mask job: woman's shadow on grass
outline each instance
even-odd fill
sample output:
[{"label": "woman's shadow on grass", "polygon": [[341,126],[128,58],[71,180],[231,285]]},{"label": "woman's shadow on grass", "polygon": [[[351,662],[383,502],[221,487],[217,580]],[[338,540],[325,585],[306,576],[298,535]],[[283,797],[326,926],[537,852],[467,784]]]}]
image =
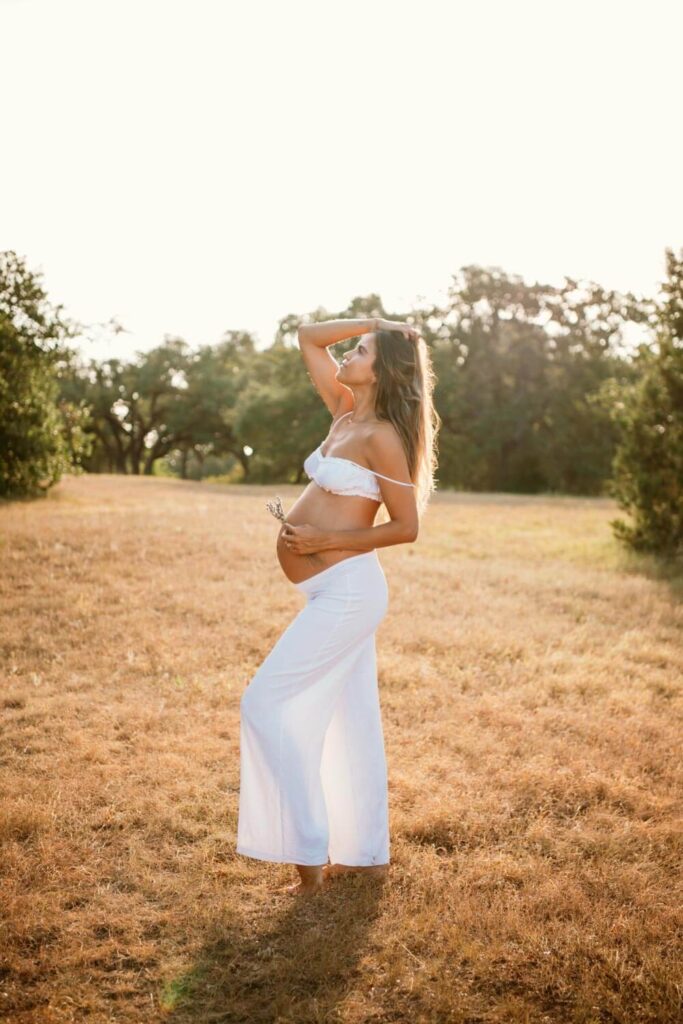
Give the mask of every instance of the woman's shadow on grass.
[{"label": "woman's shadow on grass", "polygon": [[368,935],[382,911],[387,881],[350,874],[327,882],[323,891],[312,897],[275,894],[263,902],[256,914],[250,912],[248,925],[235,910],[226,910],[225,917],[215,923],[191,969],[167,987],[161,999],[161,1007],[171,1012],[174,1022],[223,1022],[233,1024],[258,1024],[282,1019],[300,1022],[335,1018],[334,1010],[353,986],[357,964],[368,951]]}]

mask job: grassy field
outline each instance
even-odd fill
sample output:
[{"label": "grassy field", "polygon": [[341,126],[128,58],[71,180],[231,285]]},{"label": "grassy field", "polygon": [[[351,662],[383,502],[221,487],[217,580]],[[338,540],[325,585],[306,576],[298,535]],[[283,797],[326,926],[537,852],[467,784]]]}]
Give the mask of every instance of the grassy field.
[{"label": "grassy field", "polygon": [[2,646],[0,1018],[23,1024],[67,1022],[346,1022],[502,1022],[671,1022],[682,1019],[683,993],[681,954],[681,679],[683,675],[683,571],[622,552],[608,525],[619,511],[611,500],[444,494],[435,496],[416,544],[379,550],[390,591],[389,611],[376,636],[389,775],[392,869],[385,886],[357,877],[338,880],[311,902],[272,892],[297,876],[292,867],[249,860],[234,853],[239,779],[239,698],[250,677],[305,600],[279,570],[274,547],[278,524],[263,506],[277,492],[289,508],[300,487],[238,487],[105,475],[64,479],[45,500],[0,505]]}]

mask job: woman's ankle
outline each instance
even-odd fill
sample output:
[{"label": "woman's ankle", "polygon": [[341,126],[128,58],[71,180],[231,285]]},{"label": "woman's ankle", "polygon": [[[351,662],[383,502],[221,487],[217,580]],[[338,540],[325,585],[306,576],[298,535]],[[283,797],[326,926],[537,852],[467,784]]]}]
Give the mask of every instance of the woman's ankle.
[{"label": "woman's ankle", "polygon": [[322,879],[323,872],[322,870],[325,865],[312,866],[308,865],[295,865],[300,876],[301,880],[304,884],[314,884]]}]

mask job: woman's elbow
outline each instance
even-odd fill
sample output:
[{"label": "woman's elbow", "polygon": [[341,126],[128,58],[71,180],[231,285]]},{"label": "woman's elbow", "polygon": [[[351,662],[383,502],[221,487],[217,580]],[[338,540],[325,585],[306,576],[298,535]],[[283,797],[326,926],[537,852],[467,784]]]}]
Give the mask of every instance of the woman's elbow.
[{"label": "woman's elbow", "polygon": [[408,523],[404,525],[403,532],[403,538],[405,542],[413,542],[417,540],[419,529],[418,525],[413,523]]},{"label": "woman's elbow", "polygon": [[413,542],[417,539],[418,533],[418,522],[411,519],[405,519],[394,516],[391,520],[395,533],[396,538],[395,543],[404,543]]}]

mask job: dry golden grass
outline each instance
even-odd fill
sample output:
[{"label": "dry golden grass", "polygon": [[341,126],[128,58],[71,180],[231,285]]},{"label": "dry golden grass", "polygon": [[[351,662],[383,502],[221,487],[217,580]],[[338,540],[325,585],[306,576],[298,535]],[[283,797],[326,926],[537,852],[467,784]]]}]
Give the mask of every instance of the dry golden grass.
[{"label": "dry golden grass", "polygon": [[610,500],[437,494],[415,545],[379,550],[390,588],[390,609],[376,636],[390,783],[392,870],[384,887],[358,876],[338,881],[313,902],[271,893],[295,876],[294,868],[242,858],[234,853],[239,777],[239,698],[254,671],[305,600],[280,573],[273,548],[278,525],[263,505],[278,490],[288,508],[299,487],[234,487],[107,475],[65,479],[46,500],[0,506],[2,574],[2,942],[0,1016],[22,1024],[65,1022],[374,1022],[674,1022],[681,1015],[681,681],[683,665],[681,571],[621,552],[607,522],[619,512]]}]

